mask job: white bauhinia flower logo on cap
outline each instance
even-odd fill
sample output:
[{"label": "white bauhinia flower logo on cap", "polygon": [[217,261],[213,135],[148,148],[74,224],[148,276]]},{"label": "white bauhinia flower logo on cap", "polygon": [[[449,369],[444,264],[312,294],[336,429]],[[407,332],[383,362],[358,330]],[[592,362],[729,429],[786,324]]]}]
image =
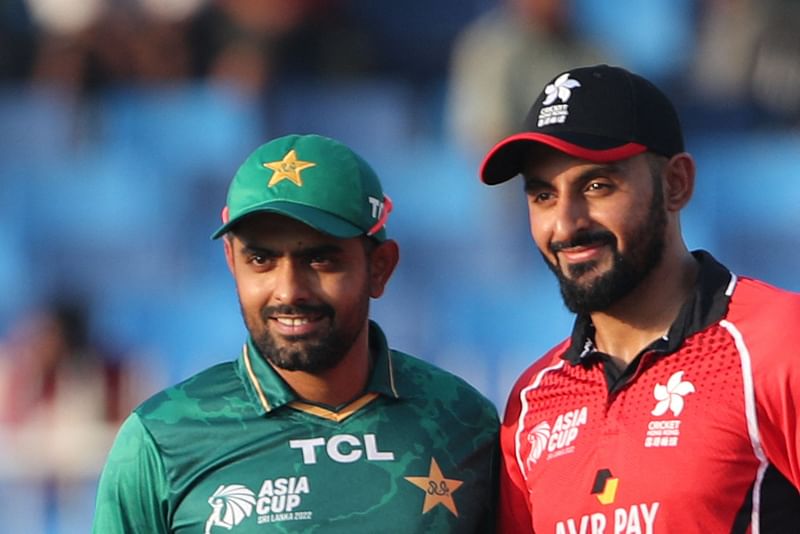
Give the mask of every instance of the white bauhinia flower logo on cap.
[{"label": "white bauhinia flower logo on cap", "polygon": [[569,72],[558,77],[553,83],[546,86],[544,90],[545,94],[547,95],[542,104],[544,106],[550,105],[554,103],[556,99],[560,99],[562,102],[566,103],[571,96],[571,90],[582,85],[577,80],[569,79]]},{"label": "white bauhinia flower logo on cap", "polygon": [[666,385],[656,384],[654,391],[654,396],[658,403],[651,413],[653,416],[660,416],[666,413],[669,408],[675,416],[678,416],[684,407],[684,396],[690,393],[695,393],[695,388],[691,382],[683,380],[684,371],[680,371],[673,374],[668,380]]}]

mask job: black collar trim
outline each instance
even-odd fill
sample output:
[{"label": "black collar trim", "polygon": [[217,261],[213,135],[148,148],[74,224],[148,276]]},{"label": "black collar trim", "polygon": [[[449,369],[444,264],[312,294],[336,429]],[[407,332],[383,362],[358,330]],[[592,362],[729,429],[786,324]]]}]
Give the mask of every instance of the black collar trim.
[{"label": "black collar trim", "polygon": [[[666,355],[677,351],[688,337],[721,320],[727,313],[729,301],[737,280],[736,276],[721,264],[708,252],[701,250],[691,252],[700,266],[694,293],[684,304],[678,316],[671,326],[666,336],[655,341],[642,351],[656,350]],[[576,317],[571,336],[571,345],[562,357],[574,365],[597,353],[594,341],[595,328],[587,314]]]}]

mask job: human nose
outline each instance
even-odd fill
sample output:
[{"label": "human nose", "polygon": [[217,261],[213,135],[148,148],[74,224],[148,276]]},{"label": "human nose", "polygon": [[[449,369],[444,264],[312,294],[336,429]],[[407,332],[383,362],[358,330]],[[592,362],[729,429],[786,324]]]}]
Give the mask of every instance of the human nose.
[{"label": "human nose", "polygon": [[567,196],[560,198],[556,206],[554,223],[553,228],[553,241],[560,242],[565,242],[570,240],[578,233],[589,228],[589,217],[588,208],[585,202],[580,199]]},{"label": "human nose", "polygon": [[290,260],[279,262],[279,264],[273,271],[274,282],[273,293],[273,297],[278,303],[285,304],[293,304],[307,300],[309,295],[309,284],[308,277],[300,265],[295,262]]}]

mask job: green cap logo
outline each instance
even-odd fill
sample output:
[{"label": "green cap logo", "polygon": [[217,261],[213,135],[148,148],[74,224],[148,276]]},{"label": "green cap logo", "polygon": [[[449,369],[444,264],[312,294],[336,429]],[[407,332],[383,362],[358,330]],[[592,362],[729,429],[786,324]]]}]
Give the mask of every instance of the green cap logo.
[{"label": "green cap logo", "polygon": [[297,160],[297,156],[296,151],[292,148],[281,161],[264,163],[263,166],[267,168],[272,169],[274,173],[268,183],[268,187],[272,187],[281,181],[286,179],[290,180],[301,188],[303,184],[300,176],[300,172],[305,169],[316,165],[315,163],[302,161]]},{"label": "green cap logo", "polygon": [[322,232],[341,238],[349,238],[367,234],[382,242],[386,237],[385,224],[392,207],[389,197],[384,194],[379,179],[371,167],[350,148],[335,140],[317,135],[289,135],[269,142],[256,149],[239,168],[230,185],[226,205],[223,211],[223,225],[211,236],[214,240],[227,232],[247,215],[260,212],[272,212],[294,218]]}]

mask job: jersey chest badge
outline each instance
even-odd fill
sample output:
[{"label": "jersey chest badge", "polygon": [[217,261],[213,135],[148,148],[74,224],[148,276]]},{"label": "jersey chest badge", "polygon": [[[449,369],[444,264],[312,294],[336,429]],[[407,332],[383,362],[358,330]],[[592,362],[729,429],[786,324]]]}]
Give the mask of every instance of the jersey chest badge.
[{"label": "jersey chest badge", "polygon": [[[691,382],[683,379],[684,371],[679,371],[670,376],[665,384],[656,383],[653,393],[656,403],[650,414],[658,419],[649,420],[644,444],[645,448],[658,447],[677,447],[679,438],[681,421],[679,417],[685,406],[685,396],[696,392],[695,387]],[[672,415],[673,419],[663,419],[664,415]]]},{"label": "jersey chest badge", "polygon": [[458,511],[454,500],[453,495],[463,483],[463,481],[447,478],[443,475],[439,466],[435,459],[432,456],[428,476],[407,476],[403,478],[413,484],[425,492],[425,498],[423,503],[422,514],[426,513],[436,506],[441,505],[449,510],[454,516],[458,517]]},{"label": "jersey chest badge", "polygon": [[575,443],[579,435],[580,427],[586,424],[588,420],[588,408],[584,406],[558,415],[552,423],[547,420],[538,423],[528,431],[525,439],[528,449],[526,460],[526,466],[529,470],[538,462],[543,459],[548,460],[571,453],[575,451]]},{"label": "jersey chest badge", "polygon": [[208,501],[212,510],[205,524],[204,534],[210,534],[221,529],[230,530],[250,517],[255,511],[257,524],[313,519],[312,511],[303,509],[303,499],[312,492],[308,476],[292,476],[264,480],[257,494],[249,488],[241,484],[220,485]]}]

